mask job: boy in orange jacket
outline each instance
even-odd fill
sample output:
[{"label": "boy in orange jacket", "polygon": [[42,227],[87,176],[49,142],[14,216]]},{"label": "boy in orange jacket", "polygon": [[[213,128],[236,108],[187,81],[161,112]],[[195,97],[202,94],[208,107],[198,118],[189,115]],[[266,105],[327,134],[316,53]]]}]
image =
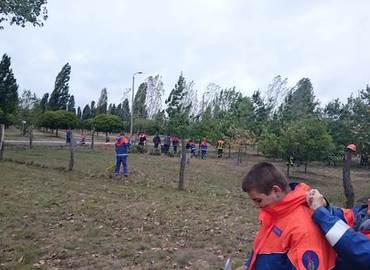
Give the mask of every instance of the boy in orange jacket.
[{"label": "boy in orange jacket", "polygon": [[260,228],[253,245],[253,254],[249,260],[243,266],[238,268],[238,270],[266,270],[270,269],[277,270],[327,270],[332,269],[335,265],[336,253],[321,233],[319,227],[311,220],[312,210],[307,206],[306,199],[306,193],[310,190],[309,186],[303,183],[296,184],[289,184],[284,175],[273,164],[266,162],[262,162],[255,165],[243,179],[242,188],[260,209],[259,217],[260,223]]}]

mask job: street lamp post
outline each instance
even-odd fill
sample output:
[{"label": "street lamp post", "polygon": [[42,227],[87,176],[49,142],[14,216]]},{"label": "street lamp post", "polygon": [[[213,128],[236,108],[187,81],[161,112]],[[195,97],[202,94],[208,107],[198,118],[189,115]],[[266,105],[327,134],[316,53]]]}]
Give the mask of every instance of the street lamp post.
[{"label": "street lamp post", "polygon": [[143,72],[139,71],[140,72],[136,72],[133,74],[132,87],[132,94],[131,111],[131,118],[130,133],[131,139],[133,135],[133,114],[134,98],[134,87],[135,79],[135,75],[139,74],[143,74]]}]

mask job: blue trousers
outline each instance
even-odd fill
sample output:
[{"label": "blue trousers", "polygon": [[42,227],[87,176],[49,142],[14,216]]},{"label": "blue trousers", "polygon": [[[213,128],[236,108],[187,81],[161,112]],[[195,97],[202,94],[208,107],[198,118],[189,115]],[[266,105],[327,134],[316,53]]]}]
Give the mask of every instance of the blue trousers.
[{"label": "blue trousers", "polygon": [[123,174],[126,176],[128,176],[128,170],[127,157],[129,156],[125,155],[127,156],[116,156],[116,162],[115,166],[114,175],[117,176],[119,175],[121,163],[122,163],[123,169]]},{"label": "blue trousers", "polygon": [[201,159],[205,159],[207,156],[207,150],[203,149],[201,151]]}]

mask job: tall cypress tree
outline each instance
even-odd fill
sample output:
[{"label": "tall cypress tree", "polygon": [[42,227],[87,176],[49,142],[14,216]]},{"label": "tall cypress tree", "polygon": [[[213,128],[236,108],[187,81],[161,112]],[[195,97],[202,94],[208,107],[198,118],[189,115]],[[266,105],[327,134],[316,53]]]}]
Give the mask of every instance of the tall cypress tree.
[{"label": "tall cypress tree", "polygon": [[120,111],[118,111],[115,104],[114,103],[109,105],[108,113],[112,115],[120,116]]},{"label": "tall cypress tree", "polygon": [[82,116],[82,114],[80,106],[78,106],[77,111],[77,118],[80,120]]},{"label": "tall cypress tree", "polygon": [[81,120],[86,120],[90,118],[91,118],[91,110],[89,106],[90,105],[86,105],[83,110],[81,118],[83,119]]},{"label": "tall cypress tree", "polygon": [[6,54],[4,54],[0,63],[0,108],[5,115],[12,114],[16,111],[18,102],[18,86],[12,70],[10,67],[11,63],[11,58]]},{"label": "tall cypress tree", "polygon": [[141,83],[139,87],[137,92],[135,96],[133,107],[133,112],[135,117],[147,119],[148,114],[145,102],[146,101],[147,89],[147,83]]},{"label": "tall cypress tree", "polygon": [[96,112],[95,101],[93,101],[95,100],[91,101],[90,108],[90,117],[92,118],[96,116]]},{"label": "tall cypress tree", "polygon": [[121,104],[120,102],[116,108],[116,115],[120,117],[122,117],[122,103]]},{"label": "tall cypress tree", "polygon": [[45,93],[42,98],[40,102],[40,109],[43,114],[47,109],[48,101],[49,97],[49,93]]},{"label": "tall cypress tree", "polygon": [[66,107],[68,107],[68,111],[71,112],[75,113],[76,115],[75,102],[74,97],[75,96],[71,95],[68,102],[68,106]]},{"label": "tall cypress tree", "polygon": [[69,100],[70,96],[69,95],[69,83],[71,70],[71,66],[67,62],[63,67],[61,71],[59,73],[56,78],[54,90],[50,96],[48,107],[48,109],[53,111],[60,110],[66,110],[67,104]]},{"label": "tall cypress tree", "polygon": [[97,104],[96,113],[99,114],[106,114],[107,112],[107,102],[108,104],[107,90],[108,89],[104,88],[101,90],[101,94]]},{"label": "tall cypress tree", "polygon": [[129,121],[131,116],[129,104],[129,102],[127,98],[123,101],[122,106],[122,113],[121,117],[122,117],[124,121]]}]

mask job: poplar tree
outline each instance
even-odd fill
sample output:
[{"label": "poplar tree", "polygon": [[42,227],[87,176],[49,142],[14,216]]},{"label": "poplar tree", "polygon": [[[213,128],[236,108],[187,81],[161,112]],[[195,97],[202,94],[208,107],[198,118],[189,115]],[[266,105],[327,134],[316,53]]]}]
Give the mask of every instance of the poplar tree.
[{"label": "poplar tree", "polygon": [[66,110],[67,105],[70,97],[69,92],[69,83],[71,70],[71,66],[67,62],[63,67],[61,71],[59,73],[56,78],[55,85],[54,89],[50,97],[48,105],[48,110],[54,111],[59,110]]},{"label": "poplar tree", "polygon": [[122,106],[122,114],[121,116],[124,121],[129,121],[131,116],[129,104],[129,102],[127,98],[123,101]]},{"label": "poplar tree", "polygon": [[147,83],[141,83],[139,87],[134,99],[133,109],[133,113],[135,117],[139,118],[146,119],[148,115],[147,108],[145,102],[146,102],[147,88]]},{"label": "poplar tree", "polygon": [[68,107],[68,111],[71,112],[75,113],[76,115],[75,102],[74,97],[75,96],[71,95],[68,102],[68,106],[66,107]]},{"label": "poplar tree", "polygon": [[106,114],[107,112],[107,106],[108,99],[107,94],[107,90],[108,89],[104,88],[101,90],[101,94],[98,101],[96,109],[96,114]]}]

